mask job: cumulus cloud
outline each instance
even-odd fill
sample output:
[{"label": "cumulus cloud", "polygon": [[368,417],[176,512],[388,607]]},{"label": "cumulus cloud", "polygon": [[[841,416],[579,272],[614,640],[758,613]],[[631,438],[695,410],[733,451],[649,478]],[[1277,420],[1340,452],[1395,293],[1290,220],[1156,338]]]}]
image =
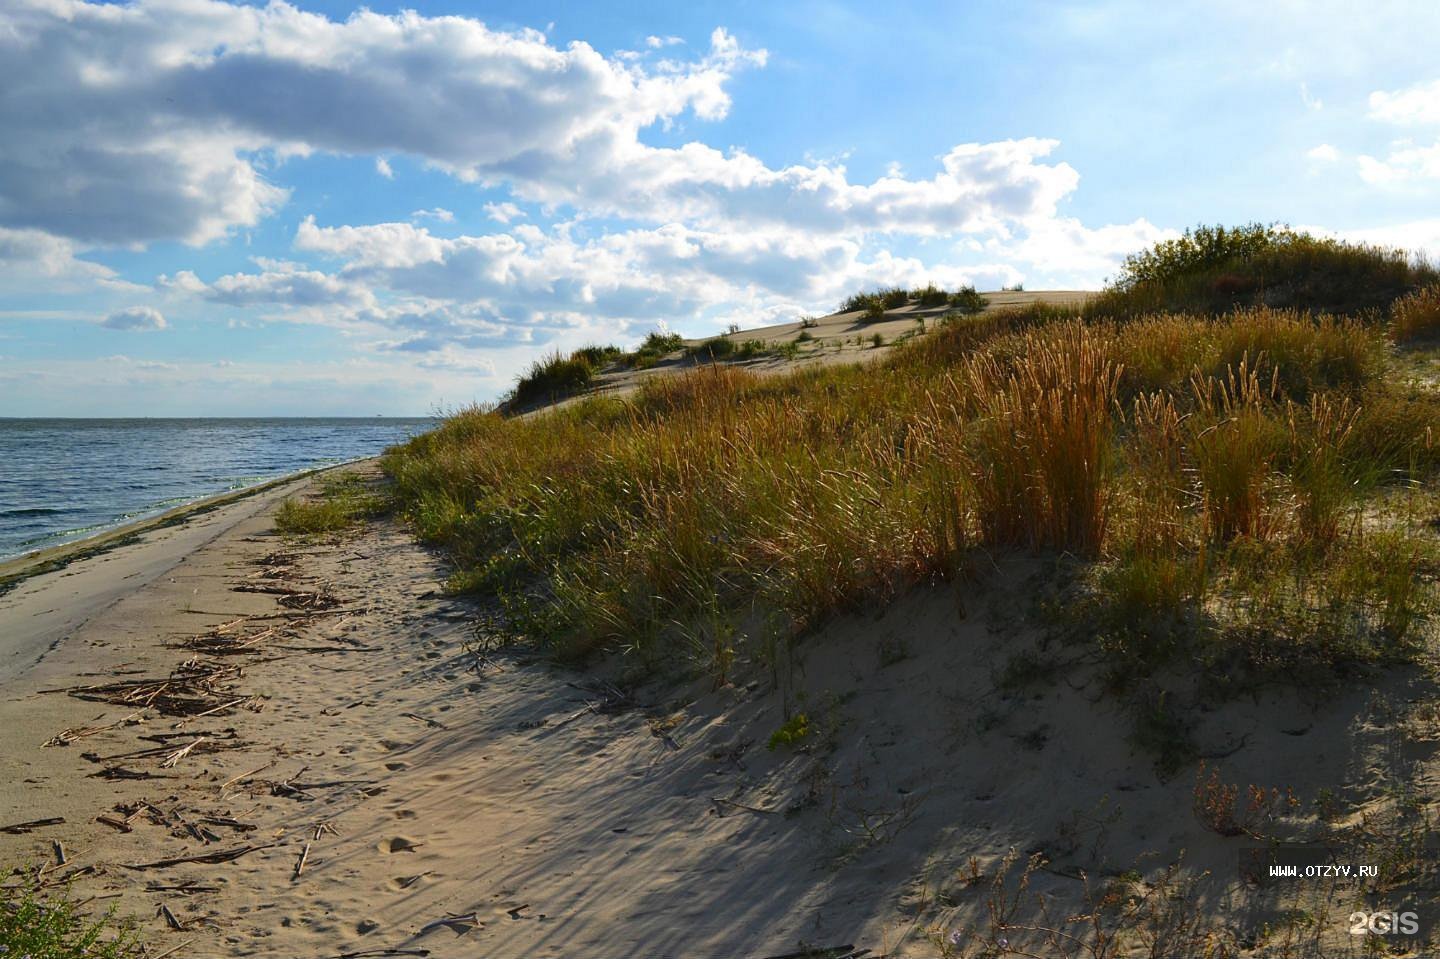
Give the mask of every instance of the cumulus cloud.
[{"label": "cumulus cloud", "polygon": [[812,164],[774,169],[742,151],[724,152],[698,142],[663,148],[642,143],[640,132],[689,111],[704,120],[720,119],[731,109],[726,84],[738,69],[765,64],[765,51],[747,49],[722,28],[712,32],[708,51],[691,61],[642,66],[605,57],[581,41],[559,49],[538,31],[496,31],[473,19],[361,11],[339,22],[278,2],[259,8],[209,0],[144,0],[125,6],[26,0],[0,14],[0,87],[27,93],[0,100],[0,118],[9,133],[0,145],[0,223],[93,242],[132,243],[174,238],[202,242],[264,217],[288,195],[258,172],[254,155],[267,151],[279,157],[316,151],[377,155],[377,170],[389,168],[383,154],[409,154],[466,180],[508,187],[521,199],[632,218],[734,228],[779,223],[808,230],[901,231],[925,234],[998,228],[1010,219],[1048,216],[1079,181],[1071,166],[1041,162],[1058,144],[1038,138],[958,145],[940,159],[940,171],[926,180],[887,174],[870,183],[851,183],[842,165]]},{"label": "cumulus cloud", "polygon": [[394,174],[393,170],[387,159],[383,157],[377,157],[375,160],[375,168],[377,173],[381,176],[387,179],[394,179]]},{"label": "cumulus cloud", "polygon": [[1306,152],[1306,157],[1311,160],[1320,163],[1332,163],[1337,161],[1340,157],[1339,151],[1332,144],[1319,144]]},{"label": "cumulus cloud", "polygon": [[1369,113],[1372,118],[1392,123],[1406,125],[1440,125],[1440,78],[1426,83],[1418,83],[1404,89],[1393,91],[1375,91],[1369,95]]},{"label": "cumulus cloud", "polygon": [[493,180],[531,163],[552,161],[592,143],[633,144],[640,129],[690,110],[706,120],[724,116],[731,103],[723,85],[737,69],[764,62],[764,52],[745,50],[723,30],[716,30],[705,56],[653,72],[604,57],[582,41],[557,49],[539,31],[494,31],[475,19],[358,12],[338,23],[278,1],[261,8],[212,0],[144,0],[128,5],[20,0],[0,11],[0,105],[6,136],[0,143],[0,224],[93,242],[137,243],[176,238],[202,243],[236,226],[253,224],[285,199],[286,192],[265,180],[253,159],[258,150],[282,156],[319,152],[413,155],[466,179]]},{"label": "cumulus cloud", "polygon": [[165,329],[167,325],[163,315],[152,307],[144,306],[135,306],[113,312],[104,318],[101,324],[104,328],[115,330],[138,332],[155,331]]},{"label": "cumulus cloud", "polygon": [[411,220],[434,219],[441,222],[452,222],[455,214],[451,211],[442,207],[436,207],[431,209],[424,209],[412,211],[411,216]]}]

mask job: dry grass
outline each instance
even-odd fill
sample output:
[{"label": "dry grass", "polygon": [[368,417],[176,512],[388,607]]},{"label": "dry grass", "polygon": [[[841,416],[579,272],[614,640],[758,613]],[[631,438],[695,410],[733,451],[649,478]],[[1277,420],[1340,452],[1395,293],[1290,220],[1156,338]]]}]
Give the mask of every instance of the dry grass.
[{"label": "dry grass", "polygon": [[1440,282],[1428,286],[1397,301],[1393,306],[1390,331],[1394,342],[1405,343],[1440,336]]},{"label": "dry grass", "polygon": [[[954,319],[866,367],[814,367],[763,378],[721,364],[649,380],[631,399],[595,398],[522,420],[481,409],[464,412],[386,458],[398,496],[423,536],[448,548],[458,565],[454,586],[496,596],[512,629],[574,655],[605,648],[631,649],[650,665],[684,662],[723,676],[736,656],[770,656],[774,638],[807,629],[836,611],[887,600],[914,583],[952,576],[976,547],[1057,550],[1096,565],[1092,601],[1073,608],[1101,612],[1102,646],[1130,665],[1192,646],[1225,643],[1236,661],[1267,665],[1364,659],[1404,649],[1428,611],[1432,582],[1424,567],[1377,563],[1378,535],[1356,522],[1368,489],[1430,477],[1438,461],[1429,432],[1440,406],[1431,394],[1401,395],[1384,384],[1385,342],[1373,328],[1285,311],[1253,310],[1218,319],[1167,314],[1125,324],[1077,322],[1062,311],[1041,309]],[[1346,628],[1332,641],[1321,634],[1341,622]]]}]

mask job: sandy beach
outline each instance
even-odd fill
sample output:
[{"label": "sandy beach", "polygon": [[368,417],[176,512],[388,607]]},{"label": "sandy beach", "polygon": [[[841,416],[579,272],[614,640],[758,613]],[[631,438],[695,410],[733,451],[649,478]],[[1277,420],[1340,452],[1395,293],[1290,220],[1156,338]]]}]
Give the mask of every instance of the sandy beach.
[{"label": "sandy beach", "polygon": [[[0,712],[6,743],[0,773],[0,828],[40,820],[40,825],[0,833],[0,856],[136,919],[153,952],[184,956],[780,956],[823,947],[822,955],[932,956],[948,930],[983,918],[988,877],[1035,848],[1050,857],[1030,889],[1061,904],[1077,901],[1082,873],[1131,861],[1156,866],[1158,851],[1186,849],[1186,865],[1211,871],[1200,901],[1216,914],[1246,909],[1230,843],[1173,811],[1190,803],[1193,781],[1157,779],[1149,756],[1132,745],[1124,710],[1103,702],[1083,665],[1043,695],[1005,689],[992,665],[1034,637],[1007,629],[1004,608],[1044,572],[1028,560],[997,569],[983,585],[921,589],[875,616],[844,617],[825,630],[825,655],[802,658],[783,695],[807,704],[823,747],[793,751],[765,746],[784,716],[782,692],[756,680],[717,689],[710,682],[621,687],[619,673],[563,670],[526,649],[489,650],[473,609],[440,590],[447,568],[390,519],[317,542],[276,536],[270,514],[279,500],[314,485],[301,479],[24,583],[0,602],[7,644],[44,653],[11,654]],[[1236,775],[1308,792],[1335,780],[1383,782],[1397,771],[1383,746],[1391,718],[1418,690],[1400,685],[1308,704],[1298,693],[1231,707],[1208,721],[1199,741]],[[1401,765],[1424,782],[1433,769],[1433,740]],[[1309,892],[1308,909],[1345,908]]]}]

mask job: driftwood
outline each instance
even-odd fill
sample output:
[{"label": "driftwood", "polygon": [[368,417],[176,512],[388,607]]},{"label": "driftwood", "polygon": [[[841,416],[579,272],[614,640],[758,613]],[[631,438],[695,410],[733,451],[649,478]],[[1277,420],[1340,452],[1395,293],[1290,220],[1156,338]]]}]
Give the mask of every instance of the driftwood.
[{"label": "driftwood", "polygon": [[141,712],[133,712],[118,720],[104,725],[67,728],[42,744],[42,748],[68,745],[73,742],[125,724],[140,717]]},{"label": "driftwood", "polygon": [[252,852],[274,847],[274,843],[259,845],[247,845],[213,853],[159,860],[147,863],[131,864],[121,864],[125,868],[135,870],[143,870],[167,868],[177,865],[191,863],[218,864],[236,860]]},{"label": "driftwood", "polygon": [[712,803],[729,806],[754,813],[772,815],[781,813],[780,810],[762,808],[719,797],[710,797]]},{"label": "driftwood", "polygon": [[18,823],[0,827],[0,833],[14,834],[18,835],[28,833],[36,829],[48,826],[64,824],[66,820],[62,817],[47,818]]},{"label": "driftwood", "polygon": [[298,857],[292,876],[292,881],[298,880],[302,874],[307,863],[312,843],[307,841]]}]

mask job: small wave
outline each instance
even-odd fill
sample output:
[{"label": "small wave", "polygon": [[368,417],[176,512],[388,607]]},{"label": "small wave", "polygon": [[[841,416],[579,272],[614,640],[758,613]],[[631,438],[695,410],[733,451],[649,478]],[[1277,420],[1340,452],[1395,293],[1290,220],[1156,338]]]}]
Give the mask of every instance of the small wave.
[{"label": "small wave", "polygon": [[74,511],[68,508],[32,507],[34,508],[22,508],[6,510],[0,510],[0,518],[11,518],[61,515]]}]

